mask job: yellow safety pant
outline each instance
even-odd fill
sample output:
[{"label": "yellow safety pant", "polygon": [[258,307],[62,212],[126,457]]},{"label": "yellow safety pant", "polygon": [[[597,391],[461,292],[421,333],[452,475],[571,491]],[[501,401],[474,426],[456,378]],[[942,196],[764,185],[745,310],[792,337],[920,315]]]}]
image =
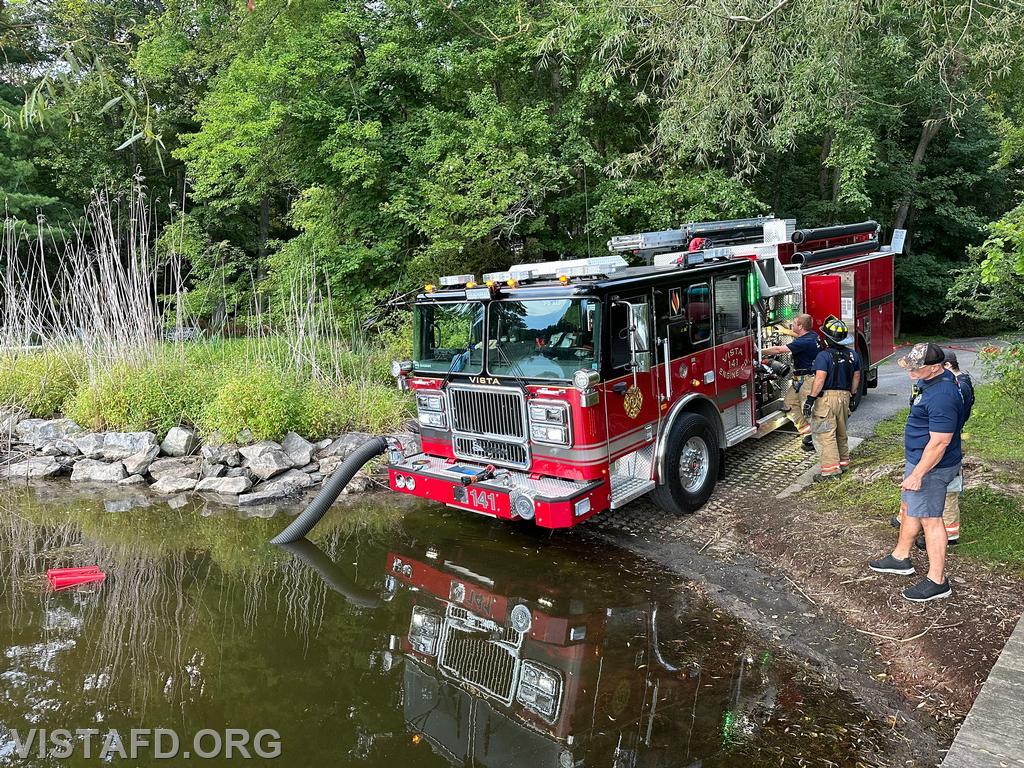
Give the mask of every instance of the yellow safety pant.
[{"label": "yellow safety pant", "polygon": [[821,393],[814,403],[811,421],[813,442],[818,453],[822,475],[833,475],[841,473],[842,468],[849,465],[849,453],[847,429],[847,423],[850,412],[850,392],[846,390],[826,390]]},{"label": "yellow safety pant", "polygon": [[811,426],[803,413],[804,404],[812,385],[812,376],[794,376],[791,380],[784,397],[784,408],[787,412],[788,417],[796,427],[800,435],[805,436],[811,434]]}]

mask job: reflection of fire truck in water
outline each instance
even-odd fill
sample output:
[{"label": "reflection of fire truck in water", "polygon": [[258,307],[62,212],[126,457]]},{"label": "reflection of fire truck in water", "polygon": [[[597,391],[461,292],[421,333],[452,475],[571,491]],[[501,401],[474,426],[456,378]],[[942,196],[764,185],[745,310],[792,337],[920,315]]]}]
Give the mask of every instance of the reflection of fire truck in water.
[{"label": "reflection of fire truck in water", "polygon": [[[457,765],[513,766],[640,765],[696,765],[753,732],[777,712],[781,699],[800,700],[795,687],[777,683],[769,654],[752,654],[733,648],[725,628],[695,611],[681,621],[676,612],[659,619],[657,606],[644,595],[612,594],[591,583],[585,591],[539,577],[535,570],[502,579],[495,573],[493,555],[459,546],[456,552],[390,552],[387,559],[386,591],[412,594],[408,631],[391,639],[392,650],[404,661],[403,703],[405,723],[414,740],[425,739],[433,750]],[[672,650],[682,647],[683,653],[663,652],[658,639],[659,624],[674,632]],[[678,642],[680,627],[701,627],[683,643]]]},{"label": "reflection of fire truck in water", "polygon": [[778,327],[803,310],[819,325],[829,314],[846,320],[865,366],[861,395],[877,383],[877,366],[893,349],[893,251],[879,249],[875,222],[798,231],[791,220],[768,218],[688,225],[682,229],[614,238],[610,250],[631,253],[653,263],[629,268],[621,255],[519,266],[477,282],[472,274],[444,278],[417,297],[414,309],[414,360],[395,363],[393,373],[415,393],[423,451],[408,457],[393,449],[389,465],[391,489],[499,518],[521,518],[549,528],[567,527],[647,493],[668,512],[693,511],[708,499],[718,478],[725,449],[743,440],[765,434],[785,421],[782,401],[790,370],[783,360],[761,360],[760,348],[779,343]]},{"label": "reflection of fire truck in water", "polygon": [[796,714],[802,717],[806,690],[770,652],[748,644],[739,623],[715,613],[701,596],[651,574],[637,579],[635,589],[621,575],[647,567],[619,552],[566,553],[553,546],[510,550],[484,538],[437,542],[396,546],[386,554],[377,590],[362,587],[312,542],[302,539],[285,547],[357,610],[387,617],[390,636],[371,657],[371,666],[385,673],[382,685],[401,682],[396,696],[410,741],[429,747],[453,765],[496,768],[590,766],[698,766],[714,757],[734,756],[746,747],[760,748],[769,733],[777,737]]}]

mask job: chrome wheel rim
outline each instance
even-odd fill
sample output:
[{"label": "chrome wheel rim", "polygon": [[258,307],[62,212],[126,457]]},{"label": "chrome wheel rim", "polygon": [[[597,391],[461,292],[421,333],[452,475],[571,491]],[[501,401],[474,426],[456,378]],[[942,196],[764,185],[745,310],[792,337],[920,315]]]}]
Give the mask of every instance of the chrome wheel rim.
[{"label": "chrome wheel rim", "polygon": [[683,446],[680,457],[679,470],[681,482],[685,491],[692,493],[700,489],[707,479],[710,466],[710,456],[707,444],[703,438],[695,436],[690,438]]}]

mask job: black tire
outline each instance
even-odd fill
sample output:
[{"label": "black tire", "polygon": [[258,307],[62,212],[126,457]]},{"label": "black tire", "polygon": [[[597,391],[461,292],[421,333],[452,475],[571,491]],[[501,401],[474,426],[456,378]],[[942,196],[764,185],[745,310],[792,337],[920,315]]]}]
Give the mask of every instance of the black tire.
[{"label": "black tire", "polygon": [[[695,413],[684,413],[677,419],[667,439],[664,462],[662,483],[652,490],[650,495],[655,504],[667,512],[675,514],[690,514],[703,506],[711,495],[719,475],[720,451],[717,434],[712,424],[704,417]],[[701,444],[706,448],[706,457],[701,455],[701,461],[706,461],[705,471],[697,486],[688,488],[681,470],[681,463],[684,446]]]}]

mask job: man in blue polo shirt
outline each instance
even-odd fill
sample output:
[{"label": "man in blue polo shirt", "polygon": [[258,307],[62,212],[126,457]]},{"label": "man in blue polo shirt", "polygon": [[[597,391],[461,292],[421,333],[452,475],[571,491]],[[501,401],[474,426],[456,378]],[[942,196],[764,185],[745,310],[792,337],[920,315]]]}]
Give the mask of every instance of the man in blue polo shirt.
[{"label": "man in blue polo shirt", "polygon": [[947,542],[943,513],[947,486],[960,474],[962,458],[960,433],[964,422],[964,401],[955,377],[944,368],[944,353],[936,344],[917,344],[898,363],[916,383],[919,393],[914,398],[905,428],[904,442],[906,463],[901,496],[901,524],[897,546],[891,554],[882,559],[869,562],[869,567],[876,572],[912,576],[916,571],[910,559],[910,551],[919,532],[924,532],[929,567],[926,579],[903,591],[904,598],[917,603],[950,597],[951,590],[944,571]]},{"label": "man in blue polo shirt", "polygon": [[803,413],[805,401],[811,389],[811,380],[814,375],[814,362],[819,349],[818,335],[813,332],[813,318],[808,314],[800,314],[794,318],[787,333],[794,337],[788,344],[763,348],[762,353],[769,356],[788,353],[792,355],[793,372],[791,381],[784,397],[784,407],[789,418],[803,437],[802,447],[807,451],[814,451],[811,433],[811,425]]}]

